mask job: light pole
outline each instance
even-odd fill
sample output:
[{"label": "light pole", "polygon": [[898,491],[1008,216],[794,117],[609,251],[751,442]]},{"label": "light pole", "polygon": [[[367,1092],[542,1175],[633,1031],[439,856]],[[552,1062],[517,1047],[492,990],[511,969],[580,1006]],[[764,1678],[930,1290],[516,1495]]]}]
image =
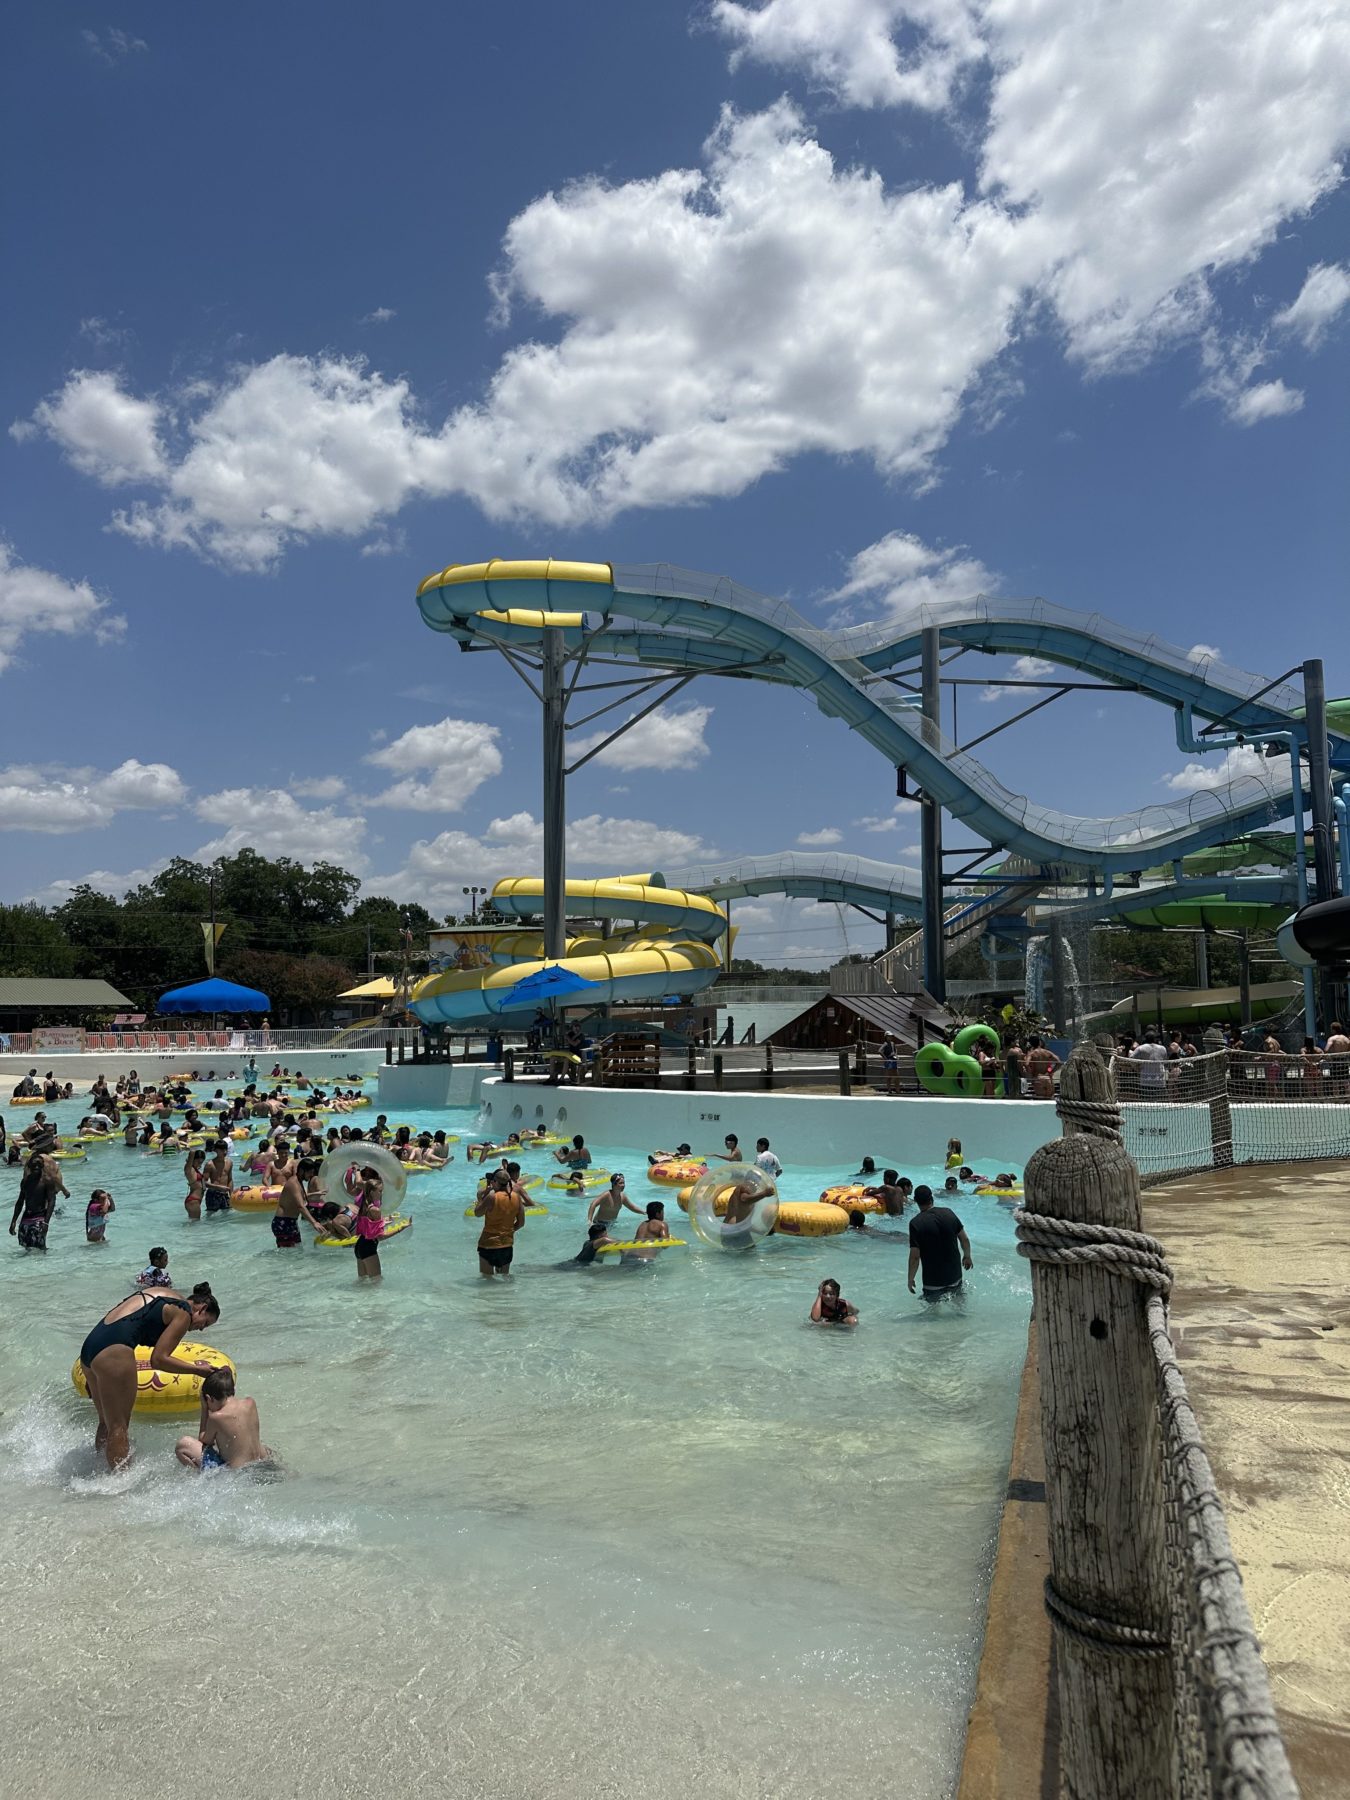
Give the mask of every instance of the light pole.
[{"label": "light pole", "polygon": [[471,898],[470,915],[470,923],[477,922],[479,911],[479,896],[486,898],[489,891],[487,886],[468,885],[462,887],[462,893]]}]

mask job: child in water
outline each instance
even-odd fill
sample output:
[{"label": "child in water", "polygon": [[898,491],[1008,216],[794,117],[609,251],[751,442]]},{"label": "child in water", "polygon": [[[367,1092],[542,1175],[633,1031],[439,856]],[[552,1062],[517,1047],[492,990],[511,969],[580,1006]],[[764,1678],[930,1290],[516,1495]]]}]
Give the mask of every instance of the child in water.
[{"label": "child in water", "polygon": [[103,1189],[94,1189],[86,1209],[85,1226],[87,1243],[102,1243],[106,1241],[106,1218],[116,1209],[111,1193]]},{"label": "child in water", "polygon": [[954,1137],[949,1139],[945,1164],[948,1169],[958,1168],[963,1164],[964,1158],[961,1140]]},{"label": "child in water", "polygon": [[148,1251],[148,1265],[137,1278],[137,1287],[142,1288],[167,1287],[172,1285],[168,1270],[168,1252],[164,1246],[155,1246]]},{"label": "child in water", "polygon": [[261,1442],[258,1409],[253,1399],[236,1396],[234,1375],[229,1368],[212,1369],[202,1381],[201,1410],[198,1435],[179,1438],[174,1450],[179,1463],[200,1472],[216,1468],[240,1469],[273,1461],[273,1452]]},{"label": "child in water", "polygon": [[810,1315],[810,1320],[813,1324],[846,1327],[856,1326],[859,1317],[857,1308],[843,1298],[838,1281],[828,1279],[821,1281]]}]

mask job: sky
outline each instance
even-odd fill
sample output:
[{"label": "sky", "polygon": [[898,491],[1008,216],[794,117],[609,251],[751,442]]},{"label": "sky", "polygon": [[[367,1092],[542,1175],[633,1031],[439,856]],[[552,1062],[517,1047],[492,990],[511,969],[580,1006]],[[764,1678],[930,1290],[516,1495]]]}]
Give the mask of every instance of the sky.
[{"label": "sky", "polygon": [[[0,898],[56,902],[83,880],[117,893],[178,854],[205,858],[243,848],[347,865],[374,891],[459,911],[464,887],[539,868],[537,704],[494,657],[465,657],[419,622],[414,589],[431,569],[494,555],[672,563],[727,574],[822,621],[906,615],[927,598],[1040,595],[1270,675],[1320,654],[1331,694],[1350,693],[1345,577],[1350,349],[1350,14],[1315,0],[850,0],[429,4],[88,8],[33,0],[11,9],[1,91],[5,153],[0,568]],[[884,759],[797,693],[700,681],[569,782],[569,871],[588,876],[809,847],[917,862],[917,826]],[[1167,712],[1137,697],[1081,692],[992,740],[981,752],[1004,785],[1064,810],[1095,815],[1140,807],[1224,779],[1223,758],[1179,753]],[[878,927],[832,906],[768,899],[736,906],[740,954],[810,968],[879,943]],[[960,739],[1017,710],[1009,659],[964,658]]]}]

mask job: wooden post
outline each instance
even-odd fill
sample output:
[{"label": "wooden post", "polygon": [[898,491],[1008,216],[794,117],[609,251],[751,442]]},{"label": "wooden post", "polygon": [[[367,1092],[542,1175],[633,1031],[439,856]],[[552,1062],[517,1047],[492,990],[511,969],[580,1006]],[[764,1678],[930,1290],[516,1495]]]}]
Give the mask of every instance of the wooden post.
[{"label": "wooden post", "polygon": [[772,1090],[774,1086],[774,1065],[773,1048],[771,1043],[766,1042],[763,1047],[764,1051],[764,1072],[763,1085],[766,1090]]},{"label": "wooden post", "polygon": [[697,1087],[697,1060],[695,1047],[691,1044],[687,1049],[687,1066],[684,1086],[691,1091]]},{"label": "wooden post", "polygon": [[720,1053],[714,1055],[712,1059],[713,1077],[713,1084],[716,1089],[721,1089],[723,1085],[723,1058]]},{"label": "wooden post", "polygon": [[[1170,1635],[1156,1374],[1144,1313],[1150,1289],[1093,1261],[1065,1264],[1032,1261],[1034,1302],[1040,1340],[1042,1430],[1046,1462],[1050,1567],[1048,1590],[1084,1617],[1071,1630],[1050,1609],[1054,1623],[1061,1723],[1062,1794],[1070,1800],[1102,1800],[1114,1794],[1134,1800],[1170,1800],[1173,1793],[1173,1698],[1171,1657],[1125,1653],[1101,1642],[1095,1631],[1128,1625],[1163,1641]],[[1077,1129],[1066,1119],[1064,1136],[1037,1149],[1025,1168],[1026,1213],[1140,1231],[1139,1172],[1121,1144]],[[1108,1103],[1113,1097],[1109,1072],[1096,1050],[1082,1045],[1072,1052],[1061,1074],[1061,1097]]]},{"label": "wooden post", "polygon": [[507,1048],[504,1053],[503,1078],[506,1083],[515,1083],[515,1053],[513,1048]]},{"label": "wooden post", "polygon": [[841,1095],[850,1095],[852,1090],[850,1064],[850,1053],[846,1047],[838,1051],[839,1091]]}]

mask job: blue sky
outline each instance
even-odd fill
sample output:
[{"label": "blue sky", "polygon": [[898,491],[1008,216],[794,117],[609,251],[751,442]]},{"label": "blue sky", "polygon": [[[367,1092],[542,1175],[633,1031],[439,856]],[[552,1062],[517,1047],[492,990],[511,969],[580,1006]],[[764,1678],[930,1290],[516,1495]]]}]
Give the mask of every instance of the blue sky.
[{"label": "blue sky", "polygon": [[[660,561],[722,571],[828,619],[851,576],[875,575],[850,616],[903,612],[930,594],[1041,594],[1271,674],[1321,653],[1332,693],[1350,690],[1345,614],[1349,206],[1338,163],[1350,132],[1350,28],[1312,0],[1235,0],[1220,31],[1202,0],[1082,8],[1071,0],[767,0],[767,4],[522,4],[482,8],[310,6],[259,9],[22,7],[11,15],[3,94],[7,157],[0,580],[2,897],[54,896],[91,875],[111,888],[173,856],[252,846],[345,862],[381,891],[457,906],[460,886],[537,866],[538,733],[530,697],[486,658],[463,659],[420,625],[412,594],[429,569],[494,553]],[[914,857],[914,820],[892,815],[893,771],[796,695],[707,683],[692,688],[614,764],[592,763],[571,785],[572,869],[590,874],[795,847],[801,835],[894,861]],[[1067,810],[1104,814],[1172,797],[1182,764],[1167,714],[1139,700],[1093,694],[1060,705],[987,747],[1004,784]],[[769,902],[742,909],[742,949],[765,960],[829,961],[843,942],[835,909]],[[962,737],[1013,705],[964,691]],[[876,933],[854,917],[846,941],[865,948]]]}]

